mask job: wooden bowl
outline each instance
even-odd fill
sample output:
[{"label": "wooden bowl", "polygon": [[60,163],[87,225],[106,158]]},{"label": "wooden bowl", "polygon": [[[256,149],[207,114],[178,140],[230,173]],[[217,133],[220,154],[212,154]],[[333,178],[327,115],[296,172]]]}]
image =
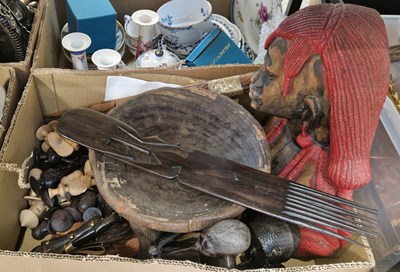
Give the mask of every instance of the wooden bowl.
[{"label": "wooden bowl", "polygon": [[[141,94],[111,110],[108,114],[134,127],[142,137],[156,136],[168,143],[179,144],[185,149],[200,149],[216,155],[221,156],[264,171],[269,171],[269,150],[263,130],[254,117],[241,106],[227,97],[200,90],[191,90],[180,88],[162,88]],[[113,209],[130,222],[133,227],[144,228],[169,232],[188,232],[201,230],[222,219],[236,217],[244,211],[243,207],[205,194],[180,184],[175,180],[167,180],[135,169],[125,164],[104,156],[91,150],[89,156],[99,191],[106,201]]]}]

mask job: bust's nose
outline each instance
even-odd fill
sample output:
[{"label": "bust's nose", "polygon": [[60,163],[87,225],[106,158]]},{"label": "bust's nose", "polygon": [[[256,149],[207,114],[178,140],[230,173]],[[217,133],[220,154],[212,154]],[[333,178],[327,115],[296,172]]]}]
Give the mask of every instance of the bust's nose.
[{"label": "bust's nose", "polygon": [[262,77],[260,71],[259,71],[255,73],[251,79],[252,84],[251,82],[250,88],[251,90],[259,95],[261,95],[261,94],[263,87],[264,84],[263,83]]}]

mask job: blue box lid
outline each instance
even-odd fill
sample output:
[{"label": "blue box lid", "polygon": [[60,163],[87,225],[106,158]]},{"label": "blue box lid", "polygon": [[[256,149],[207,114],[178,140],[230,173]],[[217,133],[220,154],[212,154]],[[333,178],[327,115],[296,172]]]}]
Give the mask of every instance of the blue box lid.
[{"label": "blue box lid", "polygon": [[95,17],[112,15],[116,15],[116,12],[111,4],[109,0],[67,0],[67,4],[71,9],[77,19],[87,19]]},{"label": "blue box lid", "polygon": [[116,35],[116,21],[117,19],[116,12],[109,0],[66,0],[66,6],[68,26],[69,32],[74,32],[78,31],[87,34],[91,38],[92,42],[90,46],[87,50],[88,53],[92,53],[99,49],[106,48],[115,49]]},{"label": "blue box lid", "polygon": [[189,55],[186,59],[186,65],[191,66],[213,65],[216,64],[248,64],[252,62],[240,49],[226,33],[219,28],[215,28],[214,30],[209,33]]}]

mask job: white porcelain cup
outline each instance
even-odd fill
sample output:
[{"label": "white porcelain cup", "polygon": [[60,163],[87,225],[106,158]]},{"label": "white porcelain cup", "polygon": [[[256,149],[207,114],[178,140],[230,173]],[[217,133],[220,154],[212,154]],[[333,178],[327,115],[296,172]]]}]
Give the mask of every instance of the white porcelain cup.
[{"label": "white porcelain cup", "polygon": [[93,53],[91,59],[98,69],[99,70],[108,70],[115,69],[119,67],[126,67],[124,63],[121,60],[121,56],[118,51],[110,49],[99,49]]},{"label": "white porcelain cup", "polygon": [[135,55],[138,56],[143,52],[148,50],[153,49],[155,37],[159,35],[159,30],[157,25],[159,20],[158,14],[154,11],[145,9],[135,11],[131,16],[124,15],[125,25],[125,31],[127,35],[127,39],[126,39],[128,47],[135,49]]},{"label": "white porcelain cup", "polygon": [[66,35],[62,40],[62,45],[66,50],[70,52],[71,56],[71,60],[73,65],[73,69],[80,70],[88,70],[88,66],[87,62],[86,51],[91,45],[91,41],[90,37],[86,34],[79,32],[74,32]]},{"label": "white porcelain cup", "polygon": [[156,11],[160,18],[159,23],[160,30],[163,35],[168,41],[170,43],[177,45],[187,45],[194,44],[204,37],[207,34],[213,30],[214,26],[211,21],[212,7],[208,1],[204,0],[173,0],[167,2]]}]

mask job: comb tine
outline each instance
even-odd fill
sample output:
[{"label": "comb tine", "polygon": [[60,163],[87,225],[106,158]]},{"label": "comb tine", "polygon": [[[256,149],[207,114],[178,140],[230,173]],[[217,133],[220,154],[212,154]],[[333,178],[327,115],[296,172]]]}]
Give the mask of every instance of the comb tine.
[{"label": "comb tine", "polygon": [[[331,202],[330,199],[323,197],[318,196],[319,191],[313,192],[315,191],[310,191],[312,192],[311,194],[307,191],[302,190],[298,190],[298,188],[291,188],[289,187],[288,191],[293,194],[303,198],[308,199],[317,203],[323,204],[326,207],[330,206],[328,207],[334,208],[336,212],[343,212],[341,213],[350,215],[351,214],[355,216],[360,216],[359,209],[354,207],[349,206],[345,204],[343,204],[336,202]],[[357,209],[356,213],[353,209]],[[343,206],[347,206],[347,208],[345,207],[341,207]],[[378,215],[374,213],[373,215]]]},{"label": "comb tine", "polygon": [[318,197],[322,197],[328,200],[351,207],[356,208],[360,210],[374,214],[378,214],[378,210],[364,206],[364,205],[351,201],[320,191],[316,190],[300,184],[292,182],[290,182],[290,187],[294,187],[300,191],[306,192],[310,194]]},{"label": "comb tine", "polygon": [[[354,219],[350,216],[345,216],[339,213],[336,213],[332,211],[313,205],[313,203],[305,203],[300,200],[296,199],[292,199],[294,198],[290,196],[287,198],[286,204],[291,205],[291,204],[301,206],[299,207],[304,207],[304,209],[308,209],[312,212],[320,212],[326,214],[326,216],[328,216],[342,221],[346,221],[353,224],[362,224],[360,218]],[[364,220],[362,220],[363,222],[373,224],[371,225],[376,225],[376,222],[371,222]]]},{"label": "comb tine", "polygon": [[[154,153],[147,150],[138,146],[133,145],[129,143],[124,139],[118,136],[111,136],[107,145],[110,149],[114,149],[116,152],[113,154],[115,158],[116,157],[124,158],[126,161],[139,162],[139,161],[151,164],[161,164],[160,160],[158,158]],[[126,150],[126,152],[125,153],[118,150],[110,145],[111,141],[113,141],[117,143],[122,144]],[[140,154],[145,156],[143,158],[143,156],[139,159],[138,155]]]},{"label": "comb tine", "polygon": [[304,211],[291,207],[287,209],[289,210],[282,211],[283,214],[286,214],[296,218],[316,224],[324,227],[328,227],[334,229],[342,230],[350,233],[364,235],[372,238],[376,237],[376,233],[372,233],[362,230],[357,230],[353,228],[349,228],[346,224],[333,222],[333,223],[328,222],[329,220],[324,219],[325,222],[322,222],[321,218],[318,218],[318,216],[312,215]]},{"label": "comb tine", "polygon": [[312,205],[315,209],[324,210],[324,212],[333,212],[336,214],[335,215],[347,217],[349,216],[357,218],[357,219],[365,221],[375,225],[377,224],[376,220],[364,215],[349,209],[347,209],[340,207],[328,202],[325,202],[317,198],[318,199],[309,199],[308,196],[301,196],[290,194],[288,194],[287,197],[288,200],[296,200],[299,204],[302,203],[305,205]]},{"label": "comb tine", "polygon": [[344,221],[339,221],[338,218],[333,217],[325,213],[317,213],[312,209],[307,208],[292,204],[292,206],[286,206],[285,208],[293,212],[304,215],[310,218],[314,218],[319,224],[327,226],[344,230],[348,232],[363,234],[370,237],[376,237],[376,232],[369,228],[364,226],[360,223],[355,222],[354,224],[350,224]]},{"label": "comb tine", "polygon": [[314,227],[322,228],[323,229],[327,229],[329,228],[335,230],[339,230],[354,234],[367,236],[373,238],[374,238],[378,235],[375,233],[371,233],[360,231],[355,230],[351,230],[341,224],[339,225],[334,225],[327,222],[321,222],[320,219],[316,218],[315,219],[312,215],[311,217],[305,212],[300,212],[297,210],[293,208],[294,209],[282,211],[282,213],[293,218],[301,221],[304,225],[305,223],[305,227],[312,228],[306,225],[310,225]]},{"label": "comb tine", "polygon": [[159,177],[169,180],[177,179],[180,171],[182,170],[179,166],[172,167],[168,169],[164,169],[159,166],[161,165],[157,165],[142,163],[135,162],[130,159],[124,158],[126,157],[117,156],[114,154],[102,154],[105,156],[120,161],[133,167],[144,172],[146,172]]},{"label": "comb tine", "polygon": [[148,137],[144,139],[148,140],[151,139],[156,141],[149,142],[151,141],[146,141],[142,138],[138,134],[135,129],[133,133],[124,128],[120,126],[116,128],[123,132],[133,140],[133,142],[126,142],[127,144],[135,146],[139,146],[151,152],[171,152],[179,155],[182,157],[186,157],[188,154],[188,152],[178,145],[174,144],[170,144],[163,141],[157,140],[160,138],[156,137]]},{"label": "comb tine", "polygon": [[307,218],[308,217],[303,217],[292,212],[287,211],[283,212],[283,216],[279,216],[276,218],[278,218],[291,223],[317,231],[334,237],[366,248],[370,248],[370,247],[364,244],[357,241],[344,236],[332,231],[325,228],[320,227],[317,225],[306,222],[308,221],[312,221]]},{"label": "comb tine", "polygon": [[[339,206],[327,201],[326,199],[322,199],[318,197],[313,194],[309,194],[301,190],[297,192],[297,188],[292,188],[288,185],[286,189],[283,185],[278,186],[278,184],[271,184],[268,186],[268,190],[274,190],[278,193],[286,190],[285,198],[286,200],[291,199],[295,199],[299,201],[305,205],[311,205],[316,208],[323,209],[325,211],[329,211],[333,212],[342,216],[348,216],[356,218],[372,224],[376,224],[376,220],[368,216],[355,211],[351,209],[346,208]],[[313,191],[320,192],[315,190]]]}]

